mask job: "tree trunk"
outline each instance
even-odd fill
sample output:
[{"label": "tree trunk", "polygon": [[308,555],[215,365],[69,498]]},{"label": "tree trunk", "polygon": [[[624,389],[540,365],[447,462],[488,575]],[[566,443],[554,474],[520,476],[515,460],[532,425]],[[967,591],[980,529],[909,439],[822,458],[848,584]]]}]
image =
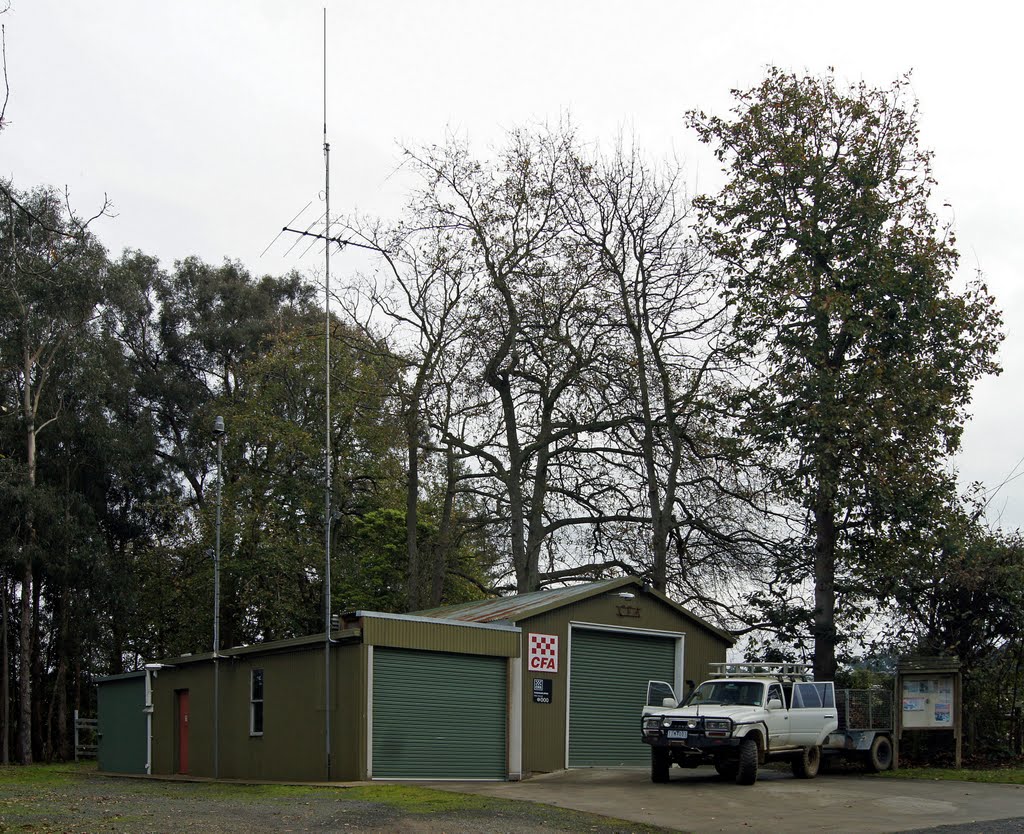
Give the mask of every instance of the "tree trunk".
[{"label": "tree trunk", "polygon": [[45,665],[43,661],[43,640],[41,630],[41,618],[42,604],[41,600],[42,582],[39,577],[34,577],[32,600],[31,677],[32,699],[32,748],[34,761],[46,760],[45,741],[44,702],[46,691],[43,679]]},{"label": "tree trunk", "polygon": [[452,547],[452,529],[454,517],[454,505],[456,489],[456,467],[454,450],[449,445],[445,450],[446,476],[446,487],[438,533],[437,542],[433,556],[431,595],[430,606],[435,607],[441,605]]},{"label": "tree trunk", "polygon": [[9,613],[8,584],[6,574],[2,579],[2,599],[0,603],[2,607],[2,620],[0,620],[0,669],[2,673],[0,680],[0,704],[2,704],[0,736],[0,764],[10,764],[10,698],[9,625]]},{"label": "tree trunk", "polygon": [[423,587],[418,540],[419,454],[419,435],[418,390],[414,390],[406,412],[405,425],[407,448],[406,520],[407,574],[407,600],[408,610],[413,611],[422,609]]},{"label": "tree trunk", "polygon": [[488,376],[487,382],[498,391],[501,399],[509,461],[505,484],[508,494],[511,535],[510,542],[518,594],[537,590],[539,585],[538,568],[527,548],[526,512],[521,479],[524,463],[518,435],[515,405],[508,376],[496,372]]},{"label": "tree trunk", "polygon": [[22,764],[31,764],[33,760],[32,755],[32,740],[31,633],[32,610],[31,605],[33,579],[31,559],[26,558],[22,573],[21,582],[19,637],[19,712],[17,747],[17,761]]},{"label": "tree trunk", "polygon": [[835,551],[837,535],[834,511],[830,494],[830,488],[827,483],[819,483],[814,510],[815,532],[814,555],[814,576],[815,580],[812,631],[814,638],[813,671],[816,680],[833,680],[836,672],[835,648],[836,644],[835,609]]},{"label": "tree trunk", "polygon": [[60,632],[57,639],[58,664],[53,698],[56,704],[56,742],[54,748],[61,761],[68,761],[71,757],[71,742],[69,738],[68,707],[68,673],[70,656],[69,645],[70,620],[69,613],[69,590],[66,585],[61,591],[60,618]]},{"label": "tree trunk", "polygon": [[[31,505],[26,513],[25,534],[23,541],[23,565],[21,583],[19,638],[19,711],[17,760],[22,764],[32,764],[32,695],[31,678],[32,656],[32,612],[33,574],[32,561],[35,535],[33,511]],[[27,325],[23,320],[22,327],[23,367],[22,416],[25,422],[26,465],[30,490],[34,491],[36,480],[36,458],[35,411],[32,404],[31,389],[33,362],[28,349]]]}]

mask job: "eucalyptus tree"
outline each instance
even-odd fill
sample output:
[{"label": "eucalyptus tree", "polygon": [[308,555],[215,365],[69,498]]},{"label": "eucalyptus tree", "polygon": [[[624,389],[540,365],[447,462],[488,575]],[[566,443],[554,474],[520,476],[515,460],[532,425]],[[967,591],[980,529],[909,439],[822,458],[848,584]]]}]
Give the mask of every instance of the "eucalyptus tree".
[{"label": "eucalyptus tree", "polygon": [[[191,257],[178,262],[168,272],[142,253],[127,253],[117,265],[120,291],[104,311],[107,328],[119,341],[134,379],[139,406],[158,435],[155,455],[173,475],[180,518],[171,540],[153,544],[170,557],[170,569],[149,559],[142,566],[155,572],[151,580],[170,577],[179,596],[178,610],[208,610],[214,510],[205,492],[216,476],[211,430],[215,414],[225,418],[229,432],[224,443],[222,637],[226,643],[293,636],[316,628],[322,584],[318,578],[323,562],[323,439],[325,380],[322,317],[313,286],[296,274],[256,277],[234,261],[216,267]],[[334,530],[343,557],[346,518],[393,504],[400,474],[394,458],[393,381],[396,363],[386,346],[336,321],[332,322],[332,489],[341,518]],[[206,643],[209,623],[203,618],[178,618],[172,610],[166,638],[179,650],[192,650]],[[152,634],[166,631],[153,622]]]},{"label": "eucalyptus tree", "polygon": [[791,551],[814,581],[814,604],[810,615],[815,675],[831,678],[835,671],[837,571],[848,576],[864,543],[893,536],[907,521],[907,510],[938,487],[942,463],[958,446],[972,384],[982,374],[994,372],[1000,322],[993,300],[979,281],[956,290],[957,253],[952,232],[932,212],[932,154],[919,145],[917,104],[904,77],[888,88],[840,87],[832,76],[802,77],[773,68],[756,88],[736,92],[730,119],[691,112],[687,119],[703,142],[711,144],[729,179],[718,195],[697,200],[710,248],[724,265],[732,328],[740,358],[754,368],[743,405],[743,431],[765,451],[780,498],[799,506],[804,521],[801,546]]},{"label": "eucalyptus tree", "polygon": [[[4,381],[3,411],[4,421],[16,421],[23,450],[6,449],[5,453],[24,462],[24,475],[29,492],[37,489],[38,446],[41,437],[70,405],[62,388],[62,372],[72,371],[77,344],[95,324],[96,309],[102,297],[106,254],[89,229],[91,221],[74,215],[64,195],[43,187],[24,194],[7,187],[0,203],[0,368]],[[17,758],[23,763],[32,762],[32,676],[35,617],[33,599],[39,598],[33,587],[34,563],[39,557],[33,499],[28,502],[18,528],[19,638],[19,708]]]}]

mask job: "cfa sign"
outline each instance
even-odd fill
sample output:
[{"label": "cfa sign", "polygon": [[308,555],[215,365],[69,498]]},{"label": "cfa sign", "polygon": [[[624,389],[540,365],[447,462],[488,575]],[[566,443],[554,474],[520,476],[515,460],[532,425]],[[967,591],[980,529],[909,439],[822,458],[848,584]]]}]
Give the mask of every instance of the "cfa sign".
[{"label": "cfa sign", "polygon": [[529,633],[528,669],[532,672],[541,672],[558,673],[558,636],[552,635]]}]

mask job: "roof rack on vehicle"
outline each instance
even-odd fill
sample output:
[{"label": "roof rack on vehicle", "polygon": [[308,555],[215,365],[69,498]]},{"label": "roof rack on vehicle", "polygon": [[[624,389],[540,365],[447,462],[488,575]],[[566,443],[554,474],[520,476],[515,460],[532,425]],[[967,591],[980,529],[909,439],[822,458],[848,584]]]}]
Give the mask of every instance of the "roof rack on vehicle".
[{"label": "roof rack on vehicle", "polygon": [[739,663],[715,662],[709,664],[711,678],[758,677],[773,677],[781,680],[806,681],[813,680],[812,665],[804,663]]}]

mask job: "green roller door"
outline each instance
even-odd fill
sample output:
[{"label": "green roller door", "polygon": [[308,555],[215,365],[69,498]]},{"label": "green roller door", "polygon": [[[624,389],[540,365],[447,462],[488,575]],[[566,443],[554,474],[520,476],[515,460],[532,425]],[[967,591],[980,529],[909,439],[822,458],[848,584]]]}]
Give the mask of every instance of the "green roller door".
[{"label": "green roller door", "polygon": [[147,743],[147,723],[145,709],[145,682],[143,674],[103,680],[98,683],[97,729],[98,749],[98,769],[105,772],[141,774],[145,772]]},{"label": "green roller door", "polygon": [[676,638],[576,628],[571,631],[569,767],[591,767],[642,766],[650,762],[650,750],[640,739],[640,717],[646,698],[647,682],[652,679],[674,682],[675,676]]},{"label": "green roller door", "polygon": [[507,776],[506,753],[506,658],[375,647],[373,663],[372,771],[374,778],[476,778],[503,779]]}]

